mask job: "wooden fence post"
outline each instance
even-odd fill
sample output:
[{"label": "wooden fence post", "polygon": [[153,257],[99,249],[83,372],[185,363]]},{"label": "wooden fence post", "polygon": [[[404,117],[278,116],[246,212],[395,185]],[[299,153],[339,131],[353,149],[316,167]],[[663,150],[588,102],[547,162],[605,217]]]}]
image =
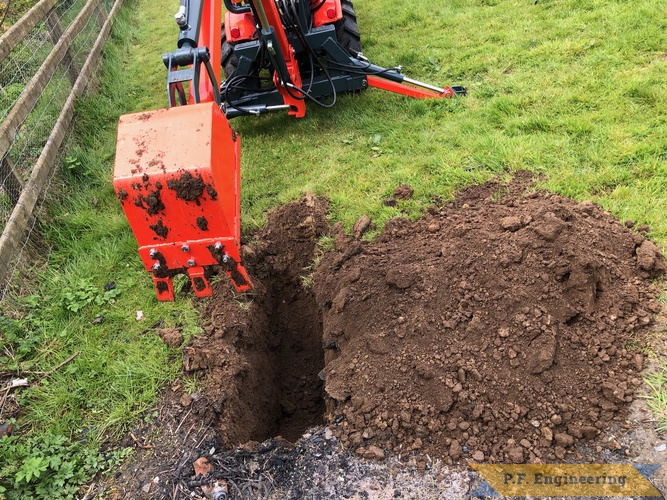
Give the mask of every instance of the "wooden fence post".
[{"label": "wooden fence post", "polygon": [[[46,143],[27,181],[23,186],[8,222],[0,236],[0,302],[4,297],[7,288],[3,284],[9,283],[21,250],[25,245],[29,222],[35,218],[35,208],[52,172],[57,155],[72,121],[76,97],[84,92],[101,58],[103,46],[109,35],[113,21],[123,2],[122,0],[115,0],[93,45],[84,64],[78,72],[76,80]],[[7,153],[21,125],[52,75],[59,60],[65,61],[67,56],[71,58],[69,48],[74,39],[83,29],[99,0],[89,0],[78,15],[55,45],[50,53],[4,121],[0,123],[0,155],[7,157]],[[12,39],[8,38],[9,42],[0,44],[0,57],[4,48],[9,47]],[[4,163],[8,173],[12,170],[16,174],[11,163]],[[22,183],[20,177],[14,176],[14,180]],[[43,0],[37,5],[45,5],[41,2],[56,0]],[[20,21],[15,31],[19,33]],[[0,43],[5,39],[0,36]]]}]

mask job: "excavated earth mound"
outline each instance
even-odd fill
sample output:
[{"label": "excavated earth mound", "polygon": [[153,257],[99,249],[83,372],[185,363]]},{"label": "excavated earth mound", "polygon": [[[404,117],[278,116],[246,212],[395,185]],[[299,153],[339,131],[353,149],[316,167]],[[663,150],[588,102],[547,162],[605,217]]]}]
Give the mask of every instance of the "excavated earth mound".
[{"label": "excavated earth mound", "polygon": [[[216,423],[220,439],[226,446],[278,436],[295,441],[309,426],[325,423],[346,446],[363,457],[383,459],[387,453],[440,455],[450,464],[465,458],[488,462],[532,462],[577,459],[578,443],[615,448],[620,447],[606,432],[621,424],[640,384],[645,330],[659,307],[651,280],[664,273],[663,259],[655,245],[618,222],[598,206],[534,190],[530,177],[521,175],[508,186],[494,182],[464,190],[453,203],[436,209],[415,223],[400,218],[389,222],[375,242],[361,242],[327,229],[327,203],[311,196],[272,212],[267,226],[242,255],[256,285],[253,295],[235,296],[224,282],[214,286],[214,299],[205,312],[207,333],[186,349],[185,369],[209,371],[206,389],[192,407]],[[335,237],[336,250],[319,256],[316,243],[326,233]],[[312,262],[316,256],[322,259],[314,270]]]}]

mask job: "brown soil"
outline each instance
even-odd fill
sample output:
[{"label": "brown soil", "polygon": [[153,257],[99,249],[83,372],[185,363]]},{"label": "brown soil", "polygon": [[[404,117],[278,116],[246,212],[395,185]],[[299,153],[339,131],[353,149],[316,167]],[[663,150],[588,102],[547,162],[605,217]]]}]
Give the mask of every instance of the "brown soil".
[{"label": "brown soil", "polygon": [[[337,254],[326,254],[315,276],[317,302],[323,305],[324,343],[327,349],[325,373],[329,412],[334,416],[336,434],[360,455],[373,456],[372,445],[395,453],[416,452],[448,455],[453,462],[467,457],[486,462],[554,461],[571,458],[578,440],[594,440],[615,421],[622,421],[640,383],[644,329],[658,310],[657,291],[648,280],[664,272],[664,262],[653,244],[627,229],[590,201],[581,203],[543,192],[526,193],[530,179],[520,179],[508,186],[490,183],[463,191],[454,203],[414,223],[399,219],[389,222],[376,243],[351,242]],[[618,446],[600,437],[606,446]]]},{"label": "brown soil", "polygon": [[[409,498],[467,497],[480,479],[467,469],[444,467],[472,460],[488,462],[592,461],[622,462],[653,446],[635,442],[628,410],[637,406],[646,333],[658,308],[656,288],[649,282],[665,270],[658,248],[590,202],[580,203],[534,189],[531,178],[521,175],[508,186],[492,182],[463,191],[454,202],[416,221],[391,220],[374,243],[356,241],[334,229],[335,252],[321,253],[315,244],[328,230],[326,201],[310,196],[272,212],[266,227],[243,251],[244,264],[253,276],[254,293],[236,296],[225,279],[214,285],[214,297],[203,312],[205,334],[184,349],[186,373],[204,379],[205,389],[189,397],[174,391],[165,398],[164,445],[141,452],[149,458],[126,466],[114,488],[140,498],[186,498],[214,479],[227,480],[232,498],[390,498],[396,494]],[[214,468],[206,482],[193,477],[192,464],[198,456],[208,456]],[[166,342],[179,343],[179,332],[162,332]],[[381,466],[357,460],[358,456],[381,461]],[[298,440],[311,426],[320,427]],[[293,447],[277,437],[298,443]]]},{"label": "brown soil", "polygon": [[194,177],[191,173],[186,171],[177,179],[168,179],[167,184],[168,188],[176,191],[176,195],[177,197],[187,201],[198,201],[198,199],[203,193],[205,186],[201,176]]},{"label": "brown soil", "polygon": [[308,426],[321,422],[324,414],[321,380],[325,380],[327,422],[347,447],[368,458],[412,452],[445,456],[450,463],[469,458],[491,462],[557,460],[571,457],[578,441],[596,441],[615,447],[599,435],[615,421],[622,420],[641,380],[643,331],[658,308],[655,289],[648,281],[665,270],[656,246],[625,227],[591,202],[581,203],[532,189],[530,178],[519,178],[508,186],[490,183],[463,191],[455,202],[413,223],[402,219],[390,221],[374,244],[337,237],[338,251],[325,254],[314,276],[314,292],[303,285],[302,276],[310,275],[316,240],[327,231],[325,202],[311,197],[279,209],[271,215],[267,227],[245,251],[245,265],[253,271],[256,288],[252,296],[234,297],[227,283],[218,284],[204,316],[210,318],[207,334],[187,349],[187,370],[210,370],[207,396],[215,402],[220,440],[229,446],[279,435],[294,441]]}]

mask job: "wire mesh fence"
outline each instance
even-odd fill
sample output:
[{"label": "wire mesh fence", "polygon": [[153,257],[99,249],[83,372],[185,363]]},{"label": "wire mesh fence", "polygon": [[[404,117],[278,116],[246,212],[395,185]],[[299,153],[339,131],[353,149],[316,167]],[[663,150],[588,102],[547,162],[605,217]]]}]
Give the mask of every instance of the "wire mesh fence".
[{"label": "wire mesh fence", "polygon": [[[102,36],[107,37],[111,18],[121,4],[120,0],[41,0],[32,10],[45,6],[48,10],[0,62],[0,227],[4,228],[0,242],[0,302],[4,300],[11,289],[17,286],[17,270],[48,258],[48,251],[36,235],[37,222],[43,211],[44,201],[48,196],[58,165],[62,163],[62,144],[70,136],[72,114],[66,112],[71,106],[74,94],[79,95],[88,88],[96,63],[90,53],[99,51]],[[6,37],[6,32],[0,40],[0,57]]]}]

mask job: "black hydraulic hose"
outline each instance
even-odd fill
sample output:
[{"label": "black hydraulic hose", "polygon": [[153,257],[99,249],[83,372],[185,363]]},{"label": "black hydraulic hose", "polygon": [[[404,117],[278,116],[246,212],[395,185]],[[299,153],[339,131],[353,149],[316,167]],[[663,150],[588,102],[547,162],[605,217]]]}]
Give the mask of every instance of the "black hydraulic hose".
[{"label": "black hydraulic hose", "polygon": [[[348,72],[352,74],[362,75],[369,76],[380,76],[387,73],[391,72],[400,73],[400,69],[398,67],[386,68],[381,70],[375,71],[368,71],[364,70],[362,66],[350,65],[341,63],[327,59],[328,64],[340,68],[344,69]],[[374,65],[370,63],[367,63],[366,68],[370,68]]]},{"label": "black hydraulic hose", "polygon": [[[308,99],[323,108],[330,108],[334,106],[337,101],[337,93],[334,82],[325,66],[321,64],[318,65],[325,75],[330,84],[332,93],[332,101],[329,105],[310,95],[311,90],[314,77],[314,67],[315,61],[319,61],[319,58],[308,43],[304,33],[299,24],[294,25],[294,31],[308,55],[312,64],[311,69],[311,79],[307,91],[294,85],[288,86],[285,89],[292,98],[301,100]],[[289,0],[294,13],[298,20],[298,14],[292,0]],[[289,89],[294,89],[300,93],[302,97],[296,96]]]},{"label": "black hydraulic hose", "polygon": [[313,7],[311,7],[311,12],[314,12],[320,9],[326,2],[326,0],[321,0],[319,4],[317,6]]},{"label": "black hydraulic hose", "polygon": [[[236,106],[229,98],[229,93],[230,89],[246,90],[253,91],[258,91],[257,89],[235,86],[236,81],[244,81],[247,79],[255,79],[261,81],[273,81],[269,78],[249,75],[239,75],[233,77],[230,79],[225,81],[223,93],[224,95],[224,101],[231,107],[243,113],[248,114],[245,110]],[[259,92],[272,92],[276,87],[270,87],[272,88],[260,89]]]}]

